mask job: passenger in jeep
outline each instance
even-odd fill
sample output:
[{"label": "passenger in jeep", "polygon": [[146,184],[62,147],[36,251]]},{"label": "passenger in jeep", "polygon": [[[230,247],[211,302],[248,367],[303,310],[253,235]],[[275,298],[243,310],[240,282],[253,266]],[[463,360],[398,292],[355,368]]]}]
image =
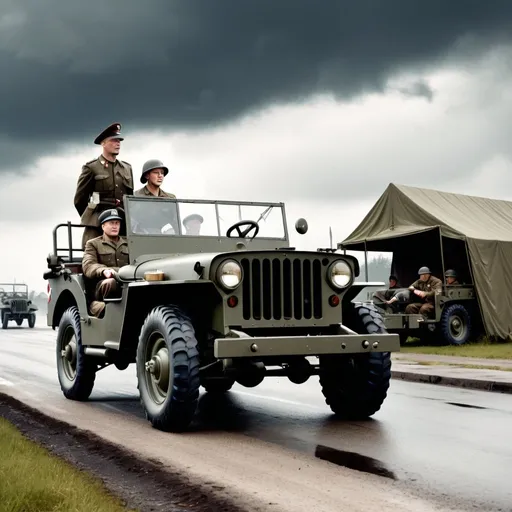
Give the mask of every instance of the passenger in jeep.
[{"label": "passenger in jeep", "polygon": [[96,286],[94,299],[90,306],[90,311],[93,316],[102,317],[105,307],[104,298],[115,296],[118,289],[118,284],[114,277],[121,266],[129,265],[129,257],[127,240],[119,235],[122,218],[116,209],[110,209],[101,213],[98,220],[103,231],[102,235],[91,240],[87,241],[82,263],[83,273],[88,279],[99,280]]}]

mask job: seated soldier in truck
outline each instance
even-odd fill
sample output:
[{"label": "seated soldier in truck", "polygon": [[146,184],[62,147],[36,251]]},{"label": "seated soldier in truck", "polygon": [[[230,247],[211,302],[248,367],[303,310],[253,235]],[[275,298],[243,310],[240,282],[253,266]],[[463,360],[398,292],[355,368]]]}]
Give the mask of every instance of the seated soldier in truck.
[{"label": "seated soldier in truck", "polygon": [[408,304],[405,310],[405,314],[421,314],[428,318],[435,310],[435,295],[442,293],[442,281],[438,278],[432,276],[430,269],[425,266],[420,268],[418,272],[419,278],[408,288],[411,292],[412,299],[417,301],[411,304]]},{"label": "seated soldier in truck", "polygon": [[118,284],[114,277],[121,266],[129,265],[129,257],[127,240],[119,235],[122,218],[116,209],[111,209],[103,212],[98,216],[103,235],[87,241],[82,262],[83,272],[86,278],[97,281],[94,298],[90,306],[90,311],[93,316],[102,317],[105,307],[104,298],[115,296],[118,289]]}]

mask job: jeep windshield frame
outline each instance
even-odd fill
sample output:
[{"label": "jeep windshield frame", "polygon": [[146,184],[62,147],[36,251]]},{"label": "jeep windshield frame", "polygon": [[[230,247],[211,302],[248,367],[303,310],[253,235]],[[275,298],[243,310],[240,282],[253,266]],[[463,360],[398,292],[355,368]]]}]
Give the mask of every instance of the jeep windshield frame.
[{"label": "jeep windshield frame", "polygon": [[0,295],[6,298],[28,298],[28,287],[26,284],[14,283],[0,283]]},{"label": "jeep windshield frame", "polygon": [[[185,199],[140,197],[136,196],[124,196],[124,206],[126,222],[126,235],[128,239],[130,257],[132,261],[142,255],[204,253],[209,252],[222,252],[244,248],[258,250],[278,249],[289,246],[289,236],[286,219],[285,207],[283,203]],[[259,231],[254,238],[254,228],[247,234],[248,238],[241,238],[235,228],[229,238],[226,234],[228,229],[240,221],[252,221],[258,223]],[[200,228],[200,233],[188,231],[184,227],[189,218],[197,217],[198,213],[203,222],[196,222],[195,228]],[[251,226],[248,224],[241,227],[242,232]]]}]

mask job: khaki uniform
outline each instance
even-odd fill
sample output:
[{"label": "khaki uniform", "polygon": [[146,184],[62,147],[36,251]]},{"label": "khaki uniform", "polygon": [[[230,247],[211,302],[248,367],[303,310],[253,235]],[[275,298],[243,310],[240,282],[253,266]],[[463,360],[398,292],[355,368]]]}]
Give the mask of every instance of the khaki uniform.
[{"label": "khaki uniform", "polygon": [[[77,211],[81,218],[81,224],[95,227],[85,227],[81,246],[85,248],[86,242],[91,239],[100,236],[102,232],[98,222],[98,215],[104,210],[122,205],[123,196],[133,194],[133,177],[132,168],[129,163],[117,160],[113,164],[101,156],[84,164],[78,179],[74,202]],[[99,192],[99,204],[88,206],[93,192]]]},{"label": "khaki uniform", "polygon": [[91,313],[95,316],[99,316],[105,308],[104,298],[114,294],[118,289],[118,284],[114,278],[103,278],[103,271],[108,268],[117,272],[121,266],[129,265],[129,257],[127,240],[121,236],[117,242],[104,235],[92,239],[87,241],[83,258],[82,265],[83,272],[86,277],[93,280],[99,280],[96,286],[95,295],[95,299],[90,305]]},{"label": "khaki uniform", "polygon": [[407,305],[405,312],[407,314],[415,314],[419,313],[426,316],[434,312],[435,308],[434,304],[435,302],[435,295],[441,293],[443,284],[441,280],[431,275],[427,281],[423,281],[419,279],[411,285],[414,289],[426,292],[426,296],[422,299],[411,292],[411,296],[415,300],[424,301]]},{"label": "khaki uniform", "polygon": [[165,197],[175,199],[176,197],[173,193],[168,193],[159,188],[159,191],[158,196],[156,196],[150,192],[146,185],[140,189],[136,190],[133,195],[140,197]]}]

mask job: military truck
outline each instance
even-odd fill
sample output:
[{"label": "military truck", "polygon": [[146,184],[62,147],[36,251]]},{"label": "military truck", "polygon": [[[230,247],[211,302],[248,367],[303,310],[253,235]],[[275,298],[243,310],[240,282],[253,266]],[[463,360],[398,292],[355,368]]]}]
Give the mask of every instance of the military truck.
[{"label": "military truck", "polygon": [[[369,253],[392,253],[391,273],[396,275],[405,291],[417,279],[420,268],[426,266],[432,274],[443,281],[442,292],[435,296],[434,311],[431,315],[405,314],[408,303],[419,302],[414,294],[390,308],[383,302],[378,307],[388,331],[399,334],[403,345],[410,336],[428,343],[462,345],[485,334],[496,339],[510,339],[512,332],[512,312],[508,306],[512,301],[512,260],[510,253],[512,233],[508,219],[512,218],[512,202],[494,200],[421,188],[390,184],[362,221],[346,239],[338,244],[338,250],[352,254],[361,253],[367,262]],[[449,284],[445,279],[446,271],[456,271],[458,284]]]},{"label": "military truck", "polygon": [[[201,385],[209,393],[225,393],[236,383],[248,387],[258,386],[265,377],[282,376],[297,384],[305,383],[312,375],[318,375],[325,400],[335,414],[347,418],[367,418],[380,409],[389,388],[391,362],[390,352],[399,350],[399,336],[387,333],[378,312],[372,306],[358,307],[351,302],[363,286],[353,284],[360,269],[356,258],[337,254],[335,250],[299,251],[290,246],[284,203],[159,199],[124,196],[124,211],[130,263],[118,270],[119,296],[107,299],[103,318],[93,317],[89,311],[96,284],[82,274],[80,250],[73,248],[72,233],[78,226],[70,223],[57,225],[53,231],[54,249],[47,259],[49,270],[45,275],[50,289],[47,324],[57,330],[56,348],[58,377],[64,397],[74,400],[87,400],[93,389],[96,372],[109,365],[115,365],[120,371],[135,363],[141,403],[147,418],[155,428],[166,431],[186,430],[194,418]],[[187,231],[183,226],[191,216],[202,221],[198,229]],[[69,233],[67,247],[58,248],[58,230]],[[299,219],[295,226],[298,233],[305,234],[308,229],[306,219]]]},{"label": "military truck", "polygon": [[0,283],[0,311],[2,328],[7,330],[9,321],[15,321],[18,326],[21,326],[24,320],[26,319],[30,328],[35,326],[37,306],[29,300],[28,285],[21,283]]}]

